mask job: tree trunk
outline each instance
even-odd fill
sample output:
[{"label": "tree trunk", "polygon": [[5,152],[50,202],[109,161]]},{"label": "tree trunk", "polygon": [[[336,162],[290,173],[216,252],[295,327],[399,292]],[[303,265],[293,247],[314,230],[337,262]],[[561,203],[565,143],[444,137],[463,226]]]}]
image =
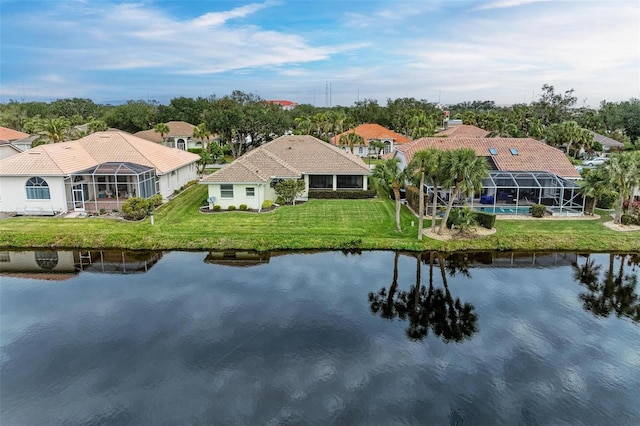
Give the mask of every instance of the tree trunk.
[{"label": "tree trunk", "polygon": [[453,192],[450,196],[450,198],[445,211],[445,214],[440,225],[439,229],[438,234],[442,234],[443,231],[446,226],[446,223],[453,205],[454,200],[457,198],[459,192],[460,184],[458,183],[455,187]]},{"label": "tree trunk", "polygon": [[615,224],[620,224],[621,222],[622,210],[624,202],[624,196],[623,191],[620,191],[620,193],[618,201],[616,207],[614,221]]},{"label": "tree trunk", "polygon": [[399,184],[395,183],[394,182],[393,187],[393,188],[396,206],[396,229],[399,233],[401,231],[400,216],[401,207],[400,192]]},{"label": "tree trunk", "polygon": [[419,214],[418,221],[418,240],[422,240],[423,236],[423,226],[425,206],[424,199],[424,190],[423,192],[425,176],[424,172],[421,173],[421,178],[419,192],[419,211],[418,216]]},{"label": "tree trunk", "polygon": [[436,180],[432,180],[433,187],[434,197],[432,208],[432,217],[431,232],[435,232],[436,227],[437,213],[438,197],[438,193],[437,189],[438,187],[438,183]]}]

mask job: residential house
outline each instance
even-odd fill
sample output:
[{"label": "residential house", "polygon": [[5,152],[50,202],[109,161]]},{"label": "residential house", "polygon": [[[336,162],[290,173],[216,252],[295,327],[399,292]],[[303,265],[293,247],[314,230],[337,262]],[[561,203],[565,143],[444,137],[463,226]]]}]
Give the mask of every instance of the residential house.
[{"label": "residential house", "polygon": [[166,123],[170,131],[164,136],[152,129],[138,132],[133,135],[171,148],[176,148],[181,150],[185,150],[197,148],[202,148],[202,140],[193,137],[193,133],[196,126],[183,121],[171,121]]},{"label": "residential house", "polygon": [[22,152],[20,149],[15,146],[10,142],[5,140],[0,140],[0,160]]},{"label": "residential house", "polygon": [[266,103],[278,105],[284,110],[292,110],[299,105],[298,103],[286,100],[265,100]]},{"label": "residential house", "polygon": [[[473,149],[477,155],[485,158],[489,165],[490,175],[484,180],[482,193],[476,194],[466,200],[455,200],[461,204],[475,206],[482,210],[497,213],[519,214],[528,213],[530,204],[543,204],[548,206],[548,210],[554,214],[575,215],[584,213],[584,200],[575,181],[582,177],[562,151],[530,138],[433,138],[420,139],[397,147],[393,155],[400,160],[399,165],[403,170],[416,152],[430,148],[434,148],[445,151],[463,148]],[[443,203],[449,199],[449,188],[436,188],[438,197]],[[433,194],[435,188],[427,187],[427,192]]]},{"label": "residential house", "polygon": [[209,200],[225,209],[232,205],[236,207],[245,204],[252,209],[261,209],[264,200],[276,201],[275,184],[284,179],[303,179],[306,185],[302,197],[308,196],[309,190],[324,190],[333,191],[342,189],[355,190],[367,190],[370,170],[360,157],[351,154],[309,135],[300,136],[292,135],[285,135],[250,151],[227,166],[203,179],[199,182],[208,186]]},{"label": "residential house", "polygon": [[5,140],[11,142],[24,138],[29,136],[29,134],[23,132],[8,128],[0,126],[0,140]]},{"label": "residential house", "polygon": [[159,145],[120,131],[95,132],[79,140],[52,144],[42,145],[0,161],[0,211],[22,214],[50,214],[72,211],[93,211],[117,209],[132,195],[147,198],[160,193],[165,199],[197,176],[196,163],[199,159],[198,155]]},{"label": "residential house", "polygon": [[356,127],[331,138],[331,143],[346,151],[351,151],[351,147],[343,141],[341,141],[341,137],[350,133],[355,133],[363,138],[364,144],[353,146],[353,154],[363,157],[378,155],[377,149],[371,146],[371,142],[375,141],[384,143],[385,146],[380,154],[392,153],[394,149],[397,145],[408,143],[410,139],[400,134],[390,130],[378,124],[372,123],[360,125]]},{"label": "residential house", "polygon": [[437,137],[458,138],[485,138],[491,133],[481,128],[472,125],[460,124],[453,124],[450,121],[448,125],[445,129],[438,132],[433,136]]},{"label": "residential house", "polygon": [[607,154],[616,151],[620,151],[624,149],[624,145],[620,142],[606,136],[590,131],[593,135],[594,141],[598,142],[602,145],[603,149],[603,153]]}]

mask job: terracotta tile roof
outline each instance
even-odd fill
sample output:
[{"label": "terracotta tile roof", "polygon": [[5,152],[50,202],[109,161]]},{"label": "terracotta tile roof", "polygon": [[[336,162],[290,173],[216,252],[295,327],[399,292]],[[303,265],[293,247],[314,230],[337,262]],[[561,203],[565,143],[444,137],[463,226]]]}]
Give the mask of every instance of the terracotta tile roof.
[{"label": "terracotta tile roof", "polygon": [[462,124],[461,125],[451,126],[446,129],[435,134],[435,136],[452,138],[456,137],[467,138],[473,137],[474,138],[482,138],[486,137],[490,133],[485,130],[475,126]]},{"label": "terracotta tile roof", "polygon": [[23,132],[8,128],[0,126],[0,139],[5,140],[12,141],[24,138],[29,136],[29,134]]},{"label": "terracotta tile roof", "polygon": [[[180,136],[185,137],[189,137],[193,138],[193,131],[196,126],[186,122],[182,121],[171,121],[166,123],[169,128],[169,132],[164,137],[176,137]],[[157,143],[161,143],[163,140],[161,135],[153,129],[141,131],[134,134],[134,136]]]},{"label": "terracotta tile roof", "polygon": [[363,124],[335,136],[331,140],[332,145],[339,145],[340,137],[343,135],[354,132],[362,137],[365,141],[365,145],[368,145],[370,140],[385,140],[392,139],[396,145],[409,142],[410,140],[405,136],[388,129],[378,124]]},{"label": "terracotta tile roof", "polygon": [[304,174],[338,174],[369,175],[370,171],[366,164],[358,157],[311,136],[302,136],[288,135],[279,138],[249,152],[233,162],[228,166],[208,176],[202,182],[220,183],[243,182],[256,183],[269,181],[270,177],[291,178],[300,177]]},{"label": "terracotta tile roof", "polygon": [[[473,148],[479,156],[490,157],[498,171],[546,171],[567,178],[577,178],[581,176],[562,151],[530,138],[421,138],[410,143],[398,146],[395,151],[404,154],[407,163],[411,161],[412,157],[415,152],[433,147],[442,150],[450,150],[462,148]],[[490,148],[496,149],[497,154],[493,155],[489,152]],[[517,155],[513,155],[509,149],[517,149]]]},{"label": "terracotta tile roof", "polygon": [[72,141],[53,144],[42,145],[0,161],[0,175],[65,175],[92,167],[105,162],[127,162],[154,167],[159,174],[163,174],[198,160],[199,156],[182,150],[165,147],[121,131],[107,131],[94,133],[76,141]]}]

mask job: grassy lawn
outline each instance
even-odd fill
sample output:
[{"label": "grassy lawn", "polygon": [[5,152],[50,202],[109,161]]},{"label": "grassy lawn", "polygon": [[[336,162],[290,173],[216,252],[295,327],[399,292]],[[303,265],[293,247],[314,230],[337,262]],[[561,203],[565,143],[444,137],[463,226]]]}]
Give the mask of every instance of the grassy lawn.
[{"label": "grassy lawn", "polygon": [[25,247],[167,249],[254,249],[259,250],[282,249],[357,249],[447,250],[526,249],[532,250],[640,251],[640,231],[623,233],[609,230],[601,223],[611,219],[604,217],[598,221],[512,220],[497,220],[497,234],[473,240],[442,242],[425,238],[422,242],[417,241],[417,219],[404,205],[402,211],[402,233],[395,232],[394,203],[390,200],[311,200],[298,206],[282,206],[269,213],[230,212],[207,214],[199,214],[198,207],[208,194],[204,185],[196,185],[156,211],[153,226],[148,218],[141,222],[126,222],[105,218],[12,218],[0,221],[0,247]]}]

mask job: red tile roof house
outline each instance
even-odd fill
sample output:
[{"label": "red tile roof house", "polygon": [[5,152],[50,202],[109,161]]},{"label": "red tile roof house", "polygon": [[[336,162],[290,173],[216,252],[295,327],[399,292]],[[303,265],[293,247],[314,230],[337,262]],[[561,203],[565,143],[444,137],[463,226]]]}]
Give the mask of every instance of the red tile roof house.
[{"label": "red tile roof house", "polygon": [[[393,155],[400,160],[400,166],[403,170],[416,152],[430,148],[436,148],[444,151],[462,148],[470,148],[486,159],[490,167],[490,176],[485,179],[482,193],[474,195],[466,200],[460,200],[461,204],[470,206],[475,209],[502,214],[528,214],[530,204],[543,204],[548,206],[548,211],[555,215],[582,215],[584,211],[584,198],[578,193],[579,186],[574,182],[582,177],[562,151],[530,138],[422,138],[397,147]],[[448,201],[449,191],[440,187],[438,192],[442,202]],[[433,188],[429,187],[427,193],[433,193]]]},{"label": "red tile roof house", "polygon": [[459,124],[461,125],[450,125],[445,129],[435,134],[434,136],[439,137],[445,137],[452,138],[456,137],[465,138],[484,138],[488,136],[490,132],[475,126],[471,125]]},{"label": "red tile roof house", "polygon": [[137,132],[133,135],[140,138],[167,146],[167,147],[185,150],[196,148],[202,148],[202,140],[193,137],[193,132],[196,126],[183,121],[171,121],[166,123],[170,131],[162,137],[162,135],[153,129]]},{"label": "red tile roof house", "polygon": [[363,124],[356,127],[331,138],[331,143],[346,151],[350,151],[350,147],[346,144],[340,141],[341,136],[351,133],[355,133],[361,136],[364,140],[364,145],[353,146],[353,154],[364,157],[377,154],[376,149],[370,146],[370,142],[375,141],[383,142],[386,145],[381,154],[391,153],[397,145],[410,142],[410,139],[400,134],[390,130],[378,124]]},{"label": "red tile roof house", "polygon": [[188,152],[162,146],[120,131],[95,132],[79,140],[52,144],[42,145],[0,161],[0,211],[22,214],[49,215],[71,211],[85,211],[98,212],[102,208],[108,211],[121,208],[121,204],[132,195],[147,198],[160,193],[165,199],[188,182],[197,178],[196,163],[200,157]]},{"label": "red tile roof house", "polygon": [[29,136],[29,134],[12,129],[0,126],[0,140],[5,140],[11,142],[15,140],[21,139]]},{"label": "red tile roof house", "polygon": [[307,197],[309,190],[367,190],[370,170],[360,157],[355,156],[312,136],[285,135],[248,152],[225,167],[203,179],[198,183],[208,185],[208,194],[213,203],[225,209],[232,205],[238,208],[243,203],[250,209],[260,210],[265,200],[276,201],[274,185],[282,179],[304,179],[305,188],[302,198]]}]

